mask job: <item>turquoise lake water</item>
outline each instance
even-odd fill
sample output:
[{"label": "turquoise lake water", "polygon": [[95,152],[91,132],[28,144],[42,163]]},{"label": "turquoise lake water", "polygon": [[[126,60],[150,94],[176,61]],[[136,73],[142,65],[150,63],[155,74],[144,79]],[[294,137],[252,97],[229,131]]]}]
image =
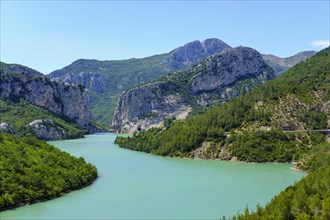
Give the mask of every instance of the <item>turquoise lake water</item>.
[{"label": "turquoise lake water", "polygon": [[254,208],[258,203],[264,205],[275,195],[304,176],[304,173],[292,171],[289,164],[279,164],[273,163],[265,164],[225,162],[221,161],[208,161],[185,159],[165,158],[119,148],[113,142],[117,134],[108,133],[89,135],[82,139],[48,142],[73,155],[84,157],[86,161],[94,164],[98,168],[99,178],[90,186],[67,194],[61,197],[48,201],[1,212],[0,219],[44,219],[148,219],[218,219],[224,215],[228,217],[236,214],[238,210],[243,211],[245,207]]}]

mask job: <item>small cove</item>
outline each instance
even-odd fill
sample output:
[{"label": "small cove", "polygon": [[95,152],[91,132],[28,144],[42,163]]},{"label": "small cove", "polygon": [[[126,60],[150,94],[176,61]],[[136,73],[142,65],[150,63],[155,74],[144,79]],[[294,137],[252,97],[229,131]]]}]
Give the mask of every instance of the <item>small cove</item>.
[{"label": "small cove", "polygon": [[77,157],[83,156],[86,161],[96,165],[100,177],[90,186],[49,201],[22,207],[0,213],[1,220],[6,219],[175,219],[218,219],[223,215],[230,217],[239,210],[243,211],[246,205],[254,209],[257,203],[264,205],[275,195],[304,176],[304,173],[290,170],[290,164],[282,164],[270,163],[266,164],[246,163],[236,163],[220,161],[207,161],[160,157],[119,148],[113,142],[117,135],[112,133],[88,135],[83,139],[49,142],[59,148]]}]

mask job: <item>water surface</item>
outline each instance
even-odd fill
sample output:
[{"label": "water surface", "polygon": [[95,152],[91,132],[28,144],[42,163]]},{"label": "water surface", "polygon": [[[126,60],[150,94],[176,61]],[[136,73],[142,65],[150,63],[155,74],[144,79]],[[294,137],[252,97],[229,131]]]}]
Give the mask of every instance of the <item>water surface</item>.
[{"label": "water surface", "polygon": [[223,215],[229,217],[236,214],[238,210],[243,211],[246,206],[254,208],[258,203],[264,205],[276,194],[305,175],[304,173],[291,171],[288,164],[279,164],[271,163],[267,164],[239,163],[169,158],[160,157],[138,152],[122,149],[113,144],[116,135],[111,133],[89,135],[82,139],[49,142],[59,148],[76,156],[83,156],[86,161],[98,166],[99,177],[91,186],[67,194],[59,198],[48,201],[1,212],[0,219],[91,219],[218,219]]}]

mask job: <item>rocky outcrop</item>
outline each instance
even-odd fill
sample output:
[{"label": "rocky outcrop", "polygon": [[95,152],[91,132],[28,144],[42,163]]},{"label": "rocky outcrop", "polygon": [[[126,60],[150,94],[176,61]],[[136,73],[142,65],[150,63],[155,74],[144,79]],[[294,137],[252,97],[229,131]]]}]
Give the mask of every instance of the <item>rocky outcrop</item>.
[{"label": "rocky outcrop", "polygon": [[57,77],[55,76],[51,78],[56,81],[60,81],[66,83],[74,83],[83,85],[86,88],[88,88],[98,93],[103,93],[104,91],[104,82],[105,84],[104,78],[102,74],[98,72],[81,72],[78,74],[72,73],[68,74],[63,77]]},{"label": "rocky outcrop", "polygon": [[172,51],[164,58],[163,63],[171,69],[176,70],[184,68],[190,66],[199,61],[206,58],[211,55],[231,49],[231,47],[222,41],[213,37],[212,39],[207,39],[202,42],[197,40],[186,44],[185,45],[175,49]]},{"label": "rocky outcrop", "polygon": [[40,139],[48,141],[51,140],[60,140],[68,138],[64,130],[61,128],[55,125],[55,124],[53,121],[53,120],[47,118],[45,119],[41,119],[35,120],[29,123],[28,126],[29,127],[30,127],[35,136]]},{"label": "rocky outcrop", "polygon": [[[22,98],[26,100],[30,103],[41,107],[79,124],[83,128],[87,130],[91,130],[90,121],[92,120],[92,116],[86,107],[86,97],[84,87],[80,85],[74,85],[55,82],[40,74],[31,74],[32,70],[26,67],[16,67],[20,65],[13,65],[15,66],[14,70],[20,72],[14,72],[13,69],[8,66],[0,70],[0,96],[5,97],[13,101],[18,100]],[[8,71],[9,68],[12,71]]]},{"label": "rocky outcrop", "polygon": [[258,52],[250,48],[244,47],[239,47],[210,57],[192,68],[169,75],[166,80],[153,82],[130,90],[123,94],[119,100],[113,117],[112,126],[115,130],[128,131],[133,131],[141,129],[147,129],[158,124],[168,116],[176,116],[189,109],[198,106],[208,106],[222,101],[226,101],[246,91],[248,91],[266,81],[275,77],[274,71],[267,65]]},{"label": "rocky outcrop", "polygon": [[178,87],[170,82],[157,82],[155,83],[151,83],[137,89],[130,90],[123,96],[119,100],[114,116],[112,125],[114,129],[119,130],[131,131],[140,130],[144,130],[156,126],[167,116],[176,116],[189,108],[189,105],[185,103],[183,97],[179,93],[175,94],[168,94],[169,91],[175,91]]},{"label": "rocky outcrop", "polygon": [[0,123],[0,130],[1,130],[7,133],[13,134],[14,133],[13,130],[9,124],[5,123]]}]

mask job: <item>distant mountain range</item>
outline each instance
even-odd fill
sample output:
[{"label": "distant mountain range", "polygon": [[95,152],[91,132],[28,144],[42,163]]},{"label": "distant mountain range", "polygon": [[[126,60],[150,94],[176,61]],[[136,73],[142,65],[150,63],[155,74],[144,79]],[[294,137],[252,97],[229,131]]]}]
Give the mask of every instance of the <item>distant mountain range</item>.
[{"label": "distant mountain range", "polygon": [[107,125],[111,122],[113,113],[120,94],[127,89],[133,86],[153,80],[172,72],[184,69],[211,55],[230,49],[230,46],[218,39],[208,39],[202,42],[198,41],[191,42],[168,53],[159,55],[152,56],[140,59],[132,59],[116,61],[78,60],[68,66],[53,72],[48,75],[52,80],[74,83],[80,83],[87,88],[88,100],[88,107],[95,117],[97,121]]},{"label": "distant mountain range", "polygon": [[288,70],[288,69],[312,56],[317,52],[313,51],[304,51],[297,54],[287,58],[281,58],[274,55],[269,54],[267,55],[263,55],[263,59],[277,72],[281,74],[282,73]]},{"label": "distant mountain range", "polygon": [[[148,57],[139,59],[133,59],[113,61],[104,61],[80,59],[65,67],[59,70],[54,71],[48,75],[48,78],[59,82],[81,84],[86,88],[87,109],[93,114],[96,121],[107,126],[111,123],[114,111],[117,103],[122,93],[130,88],[155,80],[174,72],[186,69],[205,59],[210,56],[218,54],[232,49],[229,45],[218,39],[213,38],[202,41],[193,41],[175,49],[168,53]],[[290,67],[312,56],[316,52],[310,51],[298,53],[298,54],[288,58],[280,58],[273,55],[262,55],[267,64],[271,66],[276,71],[278,75],[285,71]],[[28,72],[30,76],[39,77],[43,77],[41,73],[21,65],[6,65],[7,71],[24,73],[22,72]]]},{"label": "distant mountain range", "polygon": [[[88,109],[92,112],[96,120],[105,125],[111,123],[114,110],[120,96],[120,94],[131,87],[154,80],[173,72],[185,69],[208,57],[231,49],[229,45],[218,39],[214,38],[201,41],[193,41],[175,49],[168,53],[148,57],[139,59],[133,59],[113,61],[104,61],[80,59],[61,69],[52,72],[47,76],[53,80],[72,83],[79,83],[83,85],[87,88]],[[287,70],[289,67],[306,59],[314,54],[313,52],[303,52],[289,58],[281,58],[271,55],[263,55],[265,60],[274,70],[280,74]]]}]

